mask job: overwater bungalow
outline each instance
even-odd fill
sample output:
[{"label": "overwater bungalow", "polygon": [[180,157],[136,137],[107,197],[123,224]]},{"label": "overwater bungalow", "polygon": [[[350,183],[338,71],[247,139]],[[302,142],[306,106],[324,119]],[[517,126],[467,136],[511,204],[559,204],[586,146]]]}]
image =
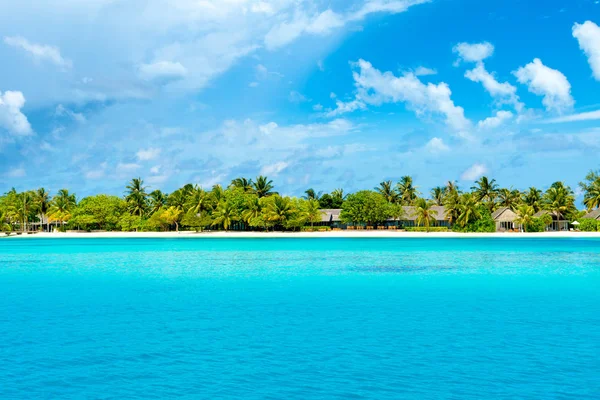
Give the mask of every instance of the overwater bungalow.
[{"label": "overwater bungalow", "polygon": [[516,223],[518,216],[513,210],[508,207],[502,207],[492,213],[492,217],[496,224],[496,232],[517,231],[521,231],[521,225]]}]

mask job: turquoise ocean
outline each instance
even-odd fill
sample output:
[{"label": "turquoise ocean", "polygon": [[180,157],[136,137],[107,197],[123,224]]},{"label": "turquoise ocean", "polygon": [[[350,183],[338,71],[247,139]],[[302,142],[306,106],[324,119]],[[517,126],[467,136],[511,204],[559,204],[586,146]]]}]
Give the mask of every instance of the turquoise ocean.
[{"label": "turquoise ocean", "polygon": [[417,399],[600,399],[600,239],[205,239],[8,239],[0,239],[0,399],[9,399]]}]

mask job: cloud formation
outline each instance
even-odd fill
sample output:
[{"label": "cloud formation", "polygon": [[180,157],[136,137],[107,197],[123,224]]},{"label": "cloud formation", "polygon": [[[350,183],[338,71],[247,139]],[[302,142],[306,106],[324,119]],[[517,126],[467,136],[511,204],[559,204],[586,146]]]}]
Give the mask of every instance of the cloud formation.
[{"label": "cloud formation", "polygon": [[571,94],[571,86],[565,75],[559,71],[545,66],[540,59],[536,58],[530,63],[520,68],[513,73],[521,84],[527,85],[530,92],[543,97],[542,101],[548,112],[562,113],[572,108],[575,102]]},{"label": "cloud formation", "polygon": [[445,123],[452,129],[460,134],[466,135],[471,126],[471,122],[465,117],[463,108],[455,105],[451,97],[452,92],[447,84],[443,82],[436,84],[429,83],[424,85],[414,73],[409,72],[397,78],[392,72],[382,72],[373,67],[371,63],[361,59],[353,65],[354,69],[353,76],[357,90],[355,99],[349,102],[336,101],[336,108],[328,113],[329,117],[366,108],[366,105],[380,105],[386,103],[404,103],[408,109],[413,110],[419,117],[434,114],[443,116]]},{"label": "cloud formation", "polygon": [[50,62],[62,68],[67,69],[72,68],[72,61],[67,59],[63,58],[58,47],[46,45],[42,45],[29,42],[28,40],[20,36],[14,36],[10,37],[4,37],[4,43],[8,45],[22,50],[26,52],[36,60],[39,61],[45,61]]},{"label": "cloud formation", "polygon": [[581,50],[583,50],[587,57],[594,76],[596,80],[600,81],[600,27],[591,21],[587,21],[582,24],[575,23],[573,27],[573,36],[578,40]]},{"label": "cloud formation", "polygon": [[488,173],[488,168],[483,164],[479,163],[475,163],[461,174],[461,180],[472,181],[476,180],[481,177],[487,173]]},{"label": "cloud formation", "polygon": [[22,92],[18,91],[7,91],[3,93],[0,91],[0,128],[3,128],[11,134],[15,136],[25,136],[32,135],[33,131],[27,117],[23,114],[22,109],[25,104],[25,98]]},{"label": "cloud formation", "polygon": [[478,127],[481,129],[493,129],[498,127],[507,121],[511,120],[513,117],[513,113],[506,111],[498,111],[495,116],[487,118],[483,120],[478,123]]},{"label": "cloud formation", "polygon": [[453,48],[453,52],[457,54],[459,58],[458,62],[462,61],[467,62],[480,62],[489,57],[493,55],[494,51],[494,47],[491,43],[487,42],[478,43],[472,44],[463,42],[458,44]]}]

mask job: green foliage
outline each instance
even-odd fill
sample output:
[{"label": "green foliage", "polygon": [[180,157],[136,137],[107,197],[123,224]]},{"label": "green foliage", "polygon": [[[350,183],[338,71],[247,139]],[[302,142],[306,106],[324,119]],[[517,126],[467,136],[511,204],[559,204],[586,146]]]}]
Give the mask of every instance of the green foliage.
[{"label": "green foliage", "polygon": [[142,229],[142,220],[140,216],[136,215],[132,215],[128,213],[123,213],[119,219],[118,227],[121,231],[126,232],[137,231]]},{"label": "green foliage", "polygon": [[544,232],[546,228],[547,225],[542,218],[532,218],[529,222],[524,224],[524,228],[525,232],[531,233],[536,232]]},{"label": "green foliage", "polygon": [[591,232],[600,231],[600,221],[594,220],[596,219],[586,218],[581,218],[580,220],[579,218],[580,225],[578,226],[579,230],[586,232]]},{"label": "green foliage", "polygon": [[450,228],[446,227],[428,227],[430,228],[422,227],[406,227],[404,230],[408,232],[448,232]]},{"label": "green foliage", "polygon": [[79,227],[84,230],[93,229],[107,230],[111,231],[117,229],[120,221],[121,215],[125,212],[127,205],[125,201],[115,196],[102,195],[85,197],[74,209],[71,218],[69,222],[71,227]]},{"label": "green foliage", "polygon": [[464,226],[456,225],[453,228],[454,231],[461,232],[492,233],[496,231],[496,226],[494,221],[488,208],[481,204],[477,206],[476,211],[477,218],[473,218],[468,221]]},{"label": "green foliage", "polygon": [[379,193],[371,191],[360,191],[349,195],[344,202],[340,218],[343,222],[352,224],[355,223],[363,223],[374,224],[383,222],[392,216],[392,209],[391,205],[384,196]]},{"label": "green foliage", "polygon": [[331,227],[325,226],[312,226],[314,227],[309,226],[305,226],[301,228],[302,233],[303,232],[320,232],[327,231],[325,232],[331,231]]}]

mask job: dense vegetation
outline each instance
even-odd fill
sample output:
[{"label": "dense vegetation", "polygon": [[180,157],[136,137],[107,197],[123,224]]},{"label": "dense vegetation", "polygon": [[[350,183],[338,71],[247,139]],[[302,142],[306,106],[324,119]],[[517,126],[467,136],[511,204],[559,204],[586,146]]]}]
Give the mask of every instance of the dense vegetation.
[{"label": "dense vegetation", "polygon": [[[0,197],[0,229],[4,231],[27,230],[29,225],[42,221],[59,229],[146,231],[221,229],[226,230],[308,230],[321,220],[321,209],[342,208],[341,220],[348,225],[379,225],[390,219],[402,220],[406,212],[404,206],[413,206],[412,212],[417,226],[414,230],[432,230],[437,219],[445,219],[454,231],[487,232],[496,230],[491,213],[501,207],[508,207],[517,213],[519,222],[528,232],[543,231],[551,221],[551,216],[534,217],[541,210],[546,210],[562,219],[574,220],[586,213],[576,209],[574,191],[562,182],[555,182],[545,192],[533,187],[522,192],[512,188],[500,188],[494,179],[482,177],[467,191],[460,190],[453,181],[432,189],[428,198],[423,197],[408,175],[395,184],[391,181],[383,182],[373,190],[366,190],[346,195],[341,188],[325,194],[308,189],[302,198],[283,196],[274,191],[273,181],[260,175],[255,180],[244,178],[236,178],[225,188],[217,184],[209,190],[189,184],[169,194],[157,190],[151,191],[140,178],[130,180],[123,197],[103,194],[86,197],[78,201],[76,195],[63,188],[52,196],[43,188],[33,191],[18,192],[13,189]],[[584,203],[588,211],[600,207],[600,172],[590,172],[579,185],[584,194]],[[599,230],[598,221],[581,219],[581,230]],[[445,216],[436,215],[435,205],[446,207]]]}]

